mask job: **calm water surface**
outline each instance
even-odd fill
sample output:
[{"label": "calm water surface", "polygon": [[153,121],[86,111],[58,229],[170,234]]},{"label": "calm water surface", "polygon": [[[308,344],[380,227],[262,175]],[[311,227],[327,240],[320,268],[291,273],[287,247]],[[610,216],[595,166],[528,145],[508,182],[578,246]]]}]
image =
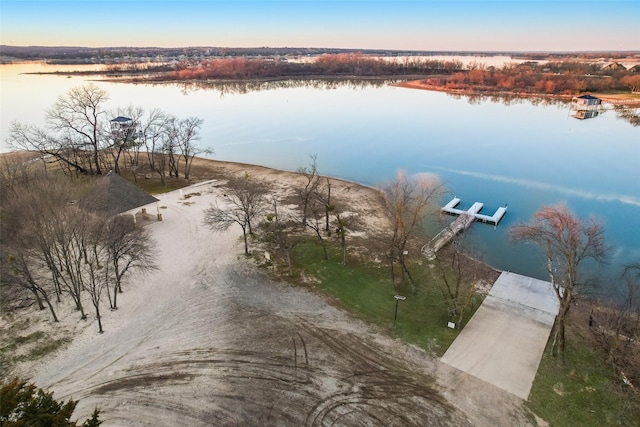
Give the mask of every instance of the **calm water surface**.
[{"label": "calm water surface", "polygon": [[[488,214],[508,203],[508,213],[498,228],[476,223],[467,237],[486,261],[498,268],[547,279],[538,253],[529,247],[509,243],[506,238],[507,229],[518,221],[526,221],[544,205],[563,203],[581,217],[595,216],[605,224],[612,251],[606,271],[618,272],[625,263],[640,261],[640,130],[608,111],[596,118],[580,121],[569,116],[569,109],[562,105],[534,105],[524,100],[510,105],[487,101],[471,103],[465,98],[455,98],[443,93],[406,89],[389,86],[371,87],[344,86],[316,88],[289,86],[246,93],[222,93],[218,90],[190,89],[174,85],[136,85],[96,82],[110,94],[109,108],[139,105],[146,109],[159,108],[180,117],[197,116],[203,119],[202,143],[215,149],[214,159],[252,163],[291,171],[308,163],[310,154],[317,153],[321,173],[370,185],[377,185],[392,178],[400,168],[411,174],[427,173],[439,176],[449,191],[444,199],[455,195],[462,199],[462,207],[468,207],[475,201],[483,202]],[[4,144],[11,120],[43,125],[46,110],[69,88],[86,83],[85,78],[24,75],[25,66],[1,65],[1,137]]]}]

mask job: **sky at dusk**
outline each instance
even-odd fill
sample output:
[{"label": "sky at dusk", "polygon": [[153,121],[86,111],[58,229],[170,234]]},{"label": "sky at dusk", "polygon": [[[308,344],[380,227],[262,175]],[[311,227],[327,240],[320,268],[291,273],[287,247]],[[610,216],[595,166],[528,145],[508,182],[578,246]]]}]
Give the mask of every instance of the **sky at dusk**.
[{"label": "sky at dusk", "polygon": [[108,47],[121,46],[185,47],[190,46],[243,47],[325,47],[329,48],[458,51],[565,51],[588,50],[640,50],[640,1],[589,0],[511,1],[350,0],[338,1],[297,0],[283,1],[250,1],[186,0],[182,1],[144,0],[84,0],[66,1],[0,0],[0,44],[17,45]]}]

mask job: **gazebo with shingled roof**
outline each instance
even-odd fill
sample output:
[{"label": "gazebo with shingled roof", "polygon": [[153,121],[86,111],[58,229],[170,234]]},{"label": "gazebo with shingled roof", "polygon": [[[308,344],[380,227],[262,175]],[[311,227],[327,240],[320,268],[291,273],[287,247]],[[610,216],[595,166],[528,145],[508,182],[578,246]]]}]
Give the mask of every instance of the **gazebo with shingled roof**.
[{"label": "gazebo with shingled roof", "polygon": [[157,215],[158,221],[162,220],[158,206],[159,199],[158,199],[142,190],[119,175],[111,171],[107,174],[97,178],[95,184],[87,194],[79,202],[79,206],[87,210],[104,213],[111,216],[131,214],[135,224],[136,220],[136,214],[140,208],[146,214],[146,207],[152,204],[156,204]]}]

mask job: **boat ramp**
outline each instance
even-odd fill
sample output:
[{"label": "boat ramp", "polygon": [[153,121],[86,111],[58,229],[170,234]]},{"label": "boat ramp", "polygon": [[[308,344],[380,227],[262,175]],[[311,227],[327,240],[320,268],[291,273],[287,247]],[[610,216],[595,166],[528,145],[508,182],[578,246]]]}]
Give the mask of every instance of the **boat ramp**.
[{"label": "boat ramp", "polygon": [[459,233],[470,227],[472,223],[478,220],[486,223],[490,223],[496,226],[504,216],[507,210],[506,206],[498,208],[492,216],[479,214],[484,205],[479,202],[475,202],[468,210],[462,210],[457,208],[462,199],[455,197],[442,208],[441,211],[454,215],[458,215],[458,218],[434,237],[430,242],[423,246],[421,252],[430,260],[434,259],[438,250],[439,250],[455,237]]}]

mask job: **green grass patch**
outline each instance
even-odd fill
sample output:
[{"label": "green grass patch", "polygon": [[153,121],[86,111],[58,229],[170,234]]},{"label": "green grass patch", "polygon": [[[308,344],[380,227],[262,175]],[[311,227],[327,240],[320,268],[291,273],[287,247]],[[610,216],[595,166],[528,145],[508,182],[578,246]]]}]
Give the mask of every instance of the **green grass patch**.
[{"label": "green grass patch", "polygon": [[15,342],[7,342],[0,346],[0,355],[2,355],[6,353],[10,353],[14,352],[17,348],[17,346]]},{"label": "green grass patch", "polygon": [[25,336],[19,336],[15,337],[14,342],[19,345],[24,344],[35,342],[41,339],[46,335],[43,331],[37,331]]},{"label": "green grass patch", "polygon": [[20,348],[28,348],[38,344],[39,341],[46,340],[46,334],[42,331],[37,331],[24,336],[20,335],[11,336],[10,334],[3,337],[2,345],[0,345],[0,355],[4,360],[6,362],[14,358],[14,353]]},{"label": "green grass patch", "polygon": [[49,337],[44,331],[36,331],[24,336],[19,335],[12,337],[5,337],[0,350],[0,370],[7,371],[11,369],[15,364],[25,361],[37,360],[57,350],[71,341],[71,338],[53,339]]},{"label": "green grass patch", "polygon": [[[356,316],[381,327],[391,334],[428,351],[438,357],[442,356],[464,325],[455,330],[447,328],[448,314],[447,306],[437,284],[440,279],[427,265],[413,265],[411,270],[417,285],[417,292],[413,293],[406,287],[394,288],[391,282],[388,264],[351,263],[343,267],[339,248],[329,247],[329,260],[324,260],[322,249],[314,240],[296,246],[292,252],[295,271],[301,272],[316,279],[315,287],[332,296],[339,305]],[[566,368],[559,368],[554,357],[546,349],[531,391],[527,405],[531,412],[530,417],[534,421],[533,412],[554,427],[595,426],[640,426],[640,400],[632,396],[610,367],[602,362],[602,357],[591,348],[589,342],[567,327],[567,339]],[[406,295],[406,300],[399,302],[396,326],[394,331],[395,294]],[[482,301],[482,296],[476,295],[474,305],[464,317],[466,323]]]},{"label": "green grass patch", "polygon": [[572,426],[640,426],[640,403],[622,390],[622,382],[614,377],[614,373],[611,367],[602,363],[602,358],[584,341],[571,333],[567,334],[566,367],[558,367],[556,360],[549,352],[549,345],[546,350],[535,378],[529,398],[529,408],[554,427]]},{"label": "green grass patch", "polygon": [[146,192],[150,194],[160,194],[170,192],[191,185],[190,181],[182,180],[167,180],[167,185],[163,187],[162,183],[156,180],[149,180],[139,177],[137,182],[130,181]]},{"label": "green grass patch", "polygon": [[63,346],[69,343],[71,340],[66,338],[62,338],[64,339],[47,340],[37,345],[32,349],[31,349],[26,357],[27,360],[36,360],[49,354],[56,351]]},{"label": "green grass patch", "polygon": [[[406,341],[425,349],[437,356],[442,356],[461,330],[447,328],[448,313],[446,304],[427,266],[414,266],[417,293],[413,293],[408,286],[393,288],[388,265],[376,264],[352,263],[345,266],[340,263],[341,255],[338,248],[329,247],[329,260],[324,260],[321,246],[314,242],[307,242],[296,246],[292,252],[292,257],[296,270],[302,270],[319,281],[315,286],[332,296],[341,306],[361,318],[385,329]],[[407,300],[399,301],[395,329],[394,322],[396,303],[394,295],[404,295]],[[466,319],[470,318],[472,313],[468,313]]]}]

